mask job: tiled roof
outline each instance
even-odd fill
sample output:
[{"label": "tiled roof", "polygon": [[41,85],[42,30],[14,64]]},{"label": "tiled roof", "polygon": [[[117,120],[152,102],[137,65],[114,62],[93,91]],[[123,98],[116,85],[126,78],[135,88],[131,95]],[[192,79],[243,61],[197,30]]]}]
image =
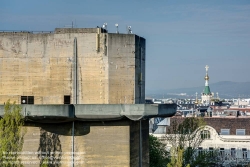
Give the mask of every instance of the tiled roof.
[{"label": "tiled roof", "polygon": [[[245,118],[239,117],[223,117],[225,118],[219,117],[208,117],[204,118],[204,120],[206,123],[208,125],[212,127],[219,133],[220,133],[221,129],[230,129],[230,135],[236,135],[236,129],[245,129],[245,135],[250,135],[250,118],[248,117],[243,117]],[[170,126],[167,126],[166,129],[171,128],[173,121],[177,121],[177,123],[180,123],[184,121],[185,117],[171,117],[170,120]]]}]

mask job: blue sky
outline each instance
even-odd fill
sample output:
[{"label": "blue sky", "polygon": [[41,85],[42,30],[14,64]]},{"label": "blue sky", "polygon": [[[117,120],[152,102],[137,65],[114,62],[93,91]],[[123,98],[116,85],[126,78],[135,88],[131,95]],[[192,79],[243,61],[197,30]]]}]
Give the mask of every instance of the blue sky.
[{"label": "blue sky", "polygon": [[221,81],[230,81],[243,82],[250,81],[250,0],[215,0],[203,1],[185,0],[181,1],[173,0],[122,0],[124,1],[114,0],[42,0],[38,1],[30,0],[2,0],[0,3],[0,30],[29,30],[33,31],[48,30],[52,31],[57,27],[63,27],[70,24],[74,21],[77,27],[91,27],[102,26],[103,22],[108,22],[108,32],[116,32],[115,23],[119,24],[119,32],[124,34],[128,25],[132,26],[133,33],[146,38],[147,47],[146,52],[146,90],[179,88],[200,86],[204,86],[205,64],[209,65],[210,84]]}]

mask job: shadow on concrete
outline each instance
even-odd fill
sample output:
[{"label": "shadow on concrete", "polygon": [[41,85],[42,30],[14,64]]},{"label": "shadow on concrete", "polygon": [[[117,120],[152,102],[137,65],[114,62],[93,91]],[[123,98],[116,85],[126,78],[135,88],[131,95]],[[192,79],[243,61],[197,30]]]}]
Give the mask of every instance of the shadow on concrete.
[{"label": "shadow on concrete", "polygon": [[[68,123],[58,124],[39,124],[40,128],[49,133],[53,133],[58,135],[67,136],[72,136],[72,122]],[[81,136],[86,135],[90,133],[90,125],[82,124],[84,123],[75,121],[74,132],[74,136]],[[34,125],[32,126],[37,126],[38,124]],[[33,124],[28,124],[31,125]]]},{"label": "shadow on concrete", "polygon": [[57,167],[61,166],[60,163],[62,155],[62,148],[60,140],[58,134],[52,133],[47,131],[42,128],[40,128],[40,142],[38,150],[38,157],[40,161],[40,166],[47,164],[47,167]]},{"label": "shadow on concrete", "polygon": [[90,125],[83,124],[82,122],[76,122],[75,120],[75,124],[74,128],[75,126],[74,132],[74,136],[81,136],[86,135],[90,133]]}]

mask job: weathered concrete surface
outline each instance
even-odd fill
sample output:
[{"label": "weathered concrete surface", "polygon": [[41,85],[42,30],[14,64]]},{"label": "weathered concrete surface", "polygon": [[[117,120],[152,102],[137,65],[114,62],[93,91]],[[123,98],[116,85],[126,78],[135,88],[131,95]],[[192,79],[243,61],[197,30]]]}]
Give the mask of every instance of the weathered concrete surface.
[{"label": "weathered concrete surface", "polygon": [[108,34],[108,43],[107,41],[108,49],[109,71],[109,92],[110,96],[109,101],[110,104],[125,103],[125,104],[144,103],[145,95],[145,90],[144,92],[145,86],[145,39],[134,35],[135,34]]},{"label": "weathered concrete surface", "polygon": [[[139,154],[140,146],[140,123],[139,121],[121,120],[119,121],[110,121],[80,122],[78,121],[74,122],[74,131],[72,131],[73,127],[73,123],[46,124],[26,122],[25,126],[27,131],[24,140],[24,146],[22,152],[25,153],[21,156],[23,164],[24,162],[26,167],[38,167],[41,162],[43,157],[50,157],[51,159],[50,163],[61,164],[61,167],[71,167],[73,161],[75,167],[87,167],[91,166],[96,167],[105,166],[114,167],[118,167],[122,166],[127,167],[135,167],[139,166],[140,158]],[[141,147],[142,153],[141,159],[143,167],[148,166],[149,162],[148,155],[148,120],[143,120],[141,123],[141,139],[142,143]],[[72,156],[72,148],[74,148],[74,156]],[[73,132],[74,137],[71,136]]]},{"label": "weathered concrete surface", "polygon": [[[73,161],[75,167],[87,167],[91,166],[96,167],[104,166],[117,167],[123,166],[128,167],[130,166],[130,154],[136,154],[134,153],[130,153],[130,127],[131,121],[127,120],[122,121],[94,122],[74,122],[74,136],[72,139],[72,123],[52,124],[26,123],[27,132],[25,136],[24,143],[23,152],[28,152],[33,154],[23,155],[22,162],[25,163],[31,163],[24,165],[28,167],[38,167],[40,162],[42,161],[42,156],[47,157],[51,157],[51,162],[61,164],[61,167],[71,167]],[[137,141],[133,143],[133,147],[139,147]],[[72,158],[72,148],[74,148],[74,161]],[[25,159],[28,155],[29,159]],[[31,164],[36,163],[38,164]]]},{"label": "weathered concrete surface", "polygon": [[[142,165],[142,167],[146,167],[149,166],[149,141],[148,143],[149,137],[149,121],[147,120],[141,120],[141,127],[140,125],[140,121],[137,121],[131,122],[130,131],[130,156],[131,154],[130,161],[130,166],[133,167],[139,167],[140,165],[139,166],[140,160]],[[141,160],[140,159],[140,151],[141,153]],[[140,145],[140,139],[141,141],[141,148]],[[141,131],[141,136],[140,133],[140,129]]]},{"label": "weathered concrete surface", "polygon": [[[127,104],[144,103],[145,91],[145,39],[132,34],[111,34],[99,28],[83,28],[69,29],[57,29],[52,33],[39,33],[35,34],[26,32],[0,32],[0,104],[4,104],[9,99],[21,104],[20,96],[34,96],[34,100],[35,104],[63,104],[64,95],[71,95],[71,103],[75,103],[77,97],[77,104]],[[74,50],[76,47],[76,56]]]}]

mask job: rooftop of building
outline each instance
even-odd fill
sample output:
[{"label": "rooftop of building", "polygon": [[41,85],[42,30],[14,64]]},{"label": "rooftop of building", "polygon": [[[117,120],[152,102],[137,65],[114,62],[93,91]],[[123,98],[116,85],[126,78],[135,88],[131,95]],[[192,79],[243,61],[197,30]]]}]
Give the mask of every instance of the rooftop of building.
[{"label": "rooftop of building", "polygon": [[[245,129],[245,135],[250,135],[250,117],[232,117],[228,118],[222,117],[207,117],[203,118],[206,123],[206,125],[213,127],[217,132],[219,134],[221,131],[221,129],[229,129],[230,133],[230,135],[236,135],[236,130],[239,129]],[[171,125],[173,121],[177,121],[177,123],[182,123],[180,122],[184,121],[185,117],[171,117],[170,120],[170,125]],[[169,128],[167,127],[166,127],[167,129]]]},{"label": "rooftop of building", "polygon": [[106,29],[97,27],[95,28],[55,28],[55,30],[53,31],[35,31],[19,30],[0,30],[0,33],[22,33],[39,34],[52,33],[56,34],[71,33],[95,33],[97,32],[97,28],[101,29],[100,30],[100,33],[108,33],[108,31]]}]

